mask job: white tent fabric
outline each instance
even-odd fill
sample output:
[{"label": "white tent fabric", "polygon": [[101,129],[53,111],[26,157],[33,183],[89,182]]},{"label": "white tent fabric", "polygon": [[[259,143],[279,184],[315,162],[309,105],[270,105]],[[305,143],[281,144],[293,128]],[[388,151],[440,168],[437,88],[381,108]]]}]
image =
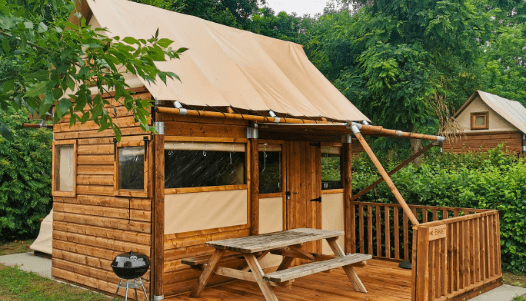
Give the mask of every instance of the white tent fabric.
[{"label": "white tent fabric", "polygon": [[30,247],[30,249],[51,255],[52,253],[52,231],[53,213],[53,209],[44,219],[41,224],[38,237]]},{"label": "white tent fabric", "polygon": [[308,59],[303,50],[301,45],[279,40],[221,25],[195,17],[177,13],[146,5],[122,0],[86,0],[93,14],[102,27],[107,28],[109,36],[149,38],[159,29],[159,37],[173,40],[172,48],[185,47],[190,49],[178,60],[157,63],[159,69],[176,73],[182,80],[168,80],[166,85],[160,81],[153,85],[143,82],[155,98],[162,100],[179,101],[187,105],[222,107],[231,106],[235,108],[258,111],[272,110],[278,113],[299,116],[316,117],[321,116],[332,119],[357,121],[370,120],[351,103],[324,77]]}]

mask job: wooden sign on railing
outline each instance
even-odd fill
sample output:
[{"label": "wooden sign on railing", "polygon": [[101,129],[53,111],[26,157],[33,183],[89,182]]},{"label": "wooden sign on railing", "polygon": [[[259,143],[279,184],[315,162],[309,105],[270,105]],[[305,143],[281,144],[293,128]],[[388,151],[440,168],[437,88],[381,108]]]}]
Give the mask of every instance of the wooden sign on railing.
[{"label": "wooden sign on railing", "polygon": [[429,241],[437,240],[438,239],[445,238],[446,236],[446,225],[439,225],[441,226],[430,227],[429,230]]}]

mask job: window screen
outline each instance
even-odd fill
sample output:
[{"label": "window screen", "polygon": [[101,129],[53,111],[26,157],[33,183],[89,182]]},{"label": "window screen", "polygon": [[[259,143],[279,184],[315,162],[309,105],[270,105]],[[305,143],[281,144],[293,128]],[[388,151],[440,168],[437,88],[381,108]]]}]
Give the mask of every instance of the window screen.
[{"label": "window screen", "polygon": [[144,190],[144,174],[145,146],[139,146],[137,147],[125,147],[119,148],[119,179],[118,188],[126,190]]},{"label": "window screen", "polygon": [[341,175],[341,152],[339,147],[335,147],[323,146],[321,150],[321,168],[322,186],[322,190],[339,189],[343,188],[342,180]]},{"label": "window screen", "polygon": [[282,181],[281,160],[282,156],[281,145],[266,145],[264,144],[259,146],[259,194],[272,193],[277,193],[282,192]]},{"label": "window screen", "polygon": [[74,161],[74,145],[56,145],[56,170],[57,174],[56,183],[56,191],[63,191],[72,192],[74,187]]},{"label": "window screen", "polygon": [[180,188],[214,186],[235,185],[245,184],[245,144],[213,143],[197,143],[193,142],[185,143],[165,143],[165,188]]}]

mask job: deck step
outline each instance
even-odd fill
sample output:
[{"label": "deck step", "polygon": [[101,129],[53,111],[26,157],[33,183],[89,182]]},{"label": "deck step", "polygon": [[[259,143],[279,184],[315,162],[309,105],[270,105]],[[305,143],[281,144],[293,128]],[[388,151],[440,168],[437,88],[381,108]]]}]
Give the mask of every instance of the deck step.
[{"label": "deck step", "polygon": [[354,254],[349,254],[345,256],[339,257],[332,259],[310,263],[283,270],[278,271],[264,275],[263,278],[265,281],[274,282],[283,282],[294,279],[325,271],[330,270],[334,268],[341,267],[361,262],[372,259],[372,256],[368,254],[362,254],[356,253]]}]

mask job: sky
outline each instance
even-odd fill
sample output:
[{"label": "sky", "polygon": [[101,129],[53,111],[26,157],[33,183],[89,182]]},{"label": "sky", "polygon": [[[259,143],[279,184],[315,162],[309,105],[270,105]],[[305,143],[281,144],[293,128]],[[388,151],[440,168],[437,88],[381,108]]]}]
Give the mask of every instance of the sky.
[{"label": "sky", "polygon": [[284,11],[289,14],[296,12],[299,16],[303,16],[305,14],[309,14],[313,16],[317,13],[322,13],[325,7],[328,0],[266,0],[267,6],[273,9],[276,14],[281,11]]}]

